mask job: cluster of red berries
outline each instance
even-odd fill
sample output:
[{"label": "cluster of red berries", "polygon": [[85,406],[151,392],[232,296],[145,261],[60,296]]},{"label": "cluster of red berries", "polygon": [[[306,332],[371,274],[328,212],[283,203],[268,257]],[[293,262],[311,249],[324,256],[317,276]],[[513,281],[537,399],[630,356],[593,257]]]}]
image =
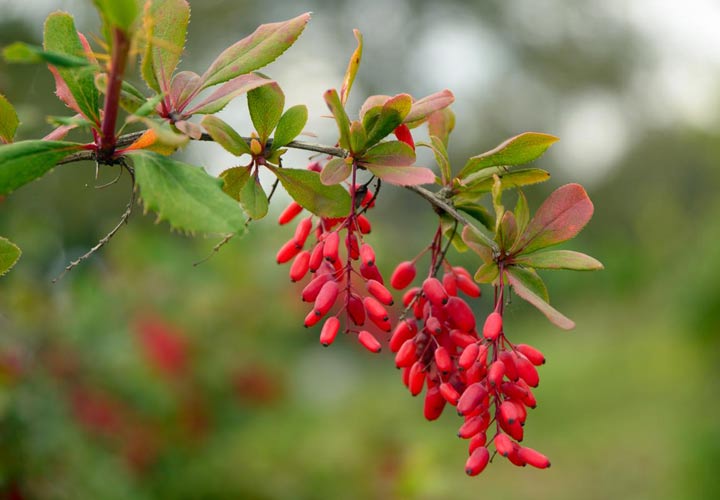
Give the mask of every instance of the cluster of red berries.
[{"label": "cluster of red berries", "polygon": [[[277,253],[277,263],[291,262],[290,277],[293,282],[301,281],[308,273],[313,276],[302,291],[302,301],[314,303],[305,320],[305,327],[312,327],[325,318],[319,341],[326,346],[332,343],[341,329],[341,316],[345,319],[345,333],[356,332],[359,343],[372,352],[380,352],[381,344],[369,329],[363,329],[367,318],[379,330],[392,333],[389,343],[397,367],[402,369],[402,381],[414,397],[425,391],[424,416],[429,420],[436,420],[450,403],[464,419],[457,436],[469,440],[469,457],[466,463],[466,474],[478,475],[492,458],[488,446],[493,445],[496,452],[518,466],[550,467],[549,459],[535,450],[521,445],[528,408],[535,408],[536,402],[532,390],[540,382],[536,368],[546,361],[537,349],[524,344],[513,344],[506,338],[503,328],[504,286],[502,278],[495,287],[494,310],[487,316],[479,335],[475,313],[466,299],[480,298],[481,290],[464,267],[449,265],[442,247],[443,237],[439,228],[429,249],[432,255],[429,274],[419,286],[408,288],[417,278],[416,262],[425,252],[410,261],[401,262],[391,275],[390,284],[395,290],[406,290],[402,300],[405,310],[393,331],[386,307],[393,304],[393,298],[378,270],[374,250],[362,238],[371,231],[371,224],[364,214],[374,204],[374,196],[367,187],[350,184],[350,193],[355,202],[349,216],[335,219],[310,216],[299,221],[294,235]],[[302,207],[293,201],[280,216],[279,224],[288,224],[302,212]],[[310,234],[314,234],[314,244],[307,245]],[[307,168],[320,170],[319,164],[314,163]],[[435,277],[442,268],[442,279]]]},{"label": "cluster of red berries", "polygon": [[[375,205],[373,193],[367,186],[352,184],[350,188],[351,198],[355,200],[350,215],[339,218],[330,218],[311,216],[301,219],[292,238],[281,247],[276,256],[277,262],[281,264],[292,261],[289,273],[292,282],[301,281],[308,273],[313,276],[302,291],[302,301],[314,303],[304,322],[305,327],[312,327],[325,318],[319,341],[326,346],[332,343],[341,329],[341,316],[345,319],[345,333],[356,333],[359,342],[371,352],[380,352],[381,344],[369,328],[364,328],[368,319],[377,329],[389,333],[392,327],[386,307],[393,304],[392,294],[384,285],[384,280],[376,264],[375,253],[371,245],[363,241],[363,236],[371,232],[372,227],[364,212]],[[279,224],[287,224],[296,218],[304,209],[293,201],[279,217]],[[317,171],[321,168],[317,162],[307,168]],[[311,232],[314,236],[314,244],[307,245]]]},{"label": "cluster of red berries", "polygon": [[[503,293],[496,294],[496,308],[486,319],[480,336],[477,331],[475,316],[469,304],[457,294],[461,292],[470,298],[478,298],[481,292],[466,269],[444,263],[446,270],[441,280],[431,276],[425,279],[420,287],[409,288],[402,301],[413,317],[399,321],[390,340],[391,350],[396,353],[396,366],[402,369],[403,382],[413,396],[419,395],[425,387],[424,414],[428,420],[438,419],[447,403],[455,407],[464,421],[458,432],[459,437],[469,440],[469,457],[466,463],[466,472],[470,475],[480,474],[490,460],[489,443],[493,444],[497,453],[519,466],[531,465],[540,468],[550,467],[550,461],[536,450],[518,445],[523,438],[523,430],[528,408],[534,408],[537,404],[530,388],[538,386],[539,378],[535,367],[544,363],[544,357],[537,349],[523,344],[514,345],[504,336],[502,320]],[[415,280],[416,268],[411,260],[397,266],[391,278],[392,287],[403,290]],[[488,430],[495,423],[494,435],[488,439]]]}]

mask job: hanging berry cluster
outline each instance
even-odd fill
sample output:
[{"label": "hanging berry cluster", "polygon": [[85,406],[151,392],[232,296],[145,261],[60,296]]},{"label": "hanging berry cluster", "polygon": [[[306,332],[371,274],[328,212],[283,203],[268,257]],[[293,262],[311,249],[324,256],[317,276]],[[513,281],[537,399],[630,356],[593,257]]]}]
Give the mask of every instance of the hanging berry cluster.
[{"label": "hanging berry cluster", "polygon": [[[302,300],[313,304],[304,321],[304,327],[312,327],[324,319],[319,341],[326,346],[331,345],[344,323],[344,332],[356,334],[358,342],[371,352],[378,353],[381,349],[381,344],[371,330],[365,327],[367,319],[379,331],[387,332],[391,330],[390,318],[386,307],[394,304],[392,294],[384,285],[384,280],[376,264],[375,252],[371,245],[363,241],[363,237],[371,231],[372,225],[364,213],[374,206],[374,196],[368,184],[358,185],[354,174],[349,189],[353,201],[351,212],[345,217],[334,218],[309,216],[298,221],[294,236],[279,249],[276,258],[279,265],[293,260],[289,273],[292,282],[301,281],[309,272],[313,276],[301,293]],[[281,225],[291,222],[303,211],[302,207],[293,200],[277,220]],[[312,171],[321,171],[320,163],[311,163],[307,168]],[[314,242],[305,248],[312,233]]]}]

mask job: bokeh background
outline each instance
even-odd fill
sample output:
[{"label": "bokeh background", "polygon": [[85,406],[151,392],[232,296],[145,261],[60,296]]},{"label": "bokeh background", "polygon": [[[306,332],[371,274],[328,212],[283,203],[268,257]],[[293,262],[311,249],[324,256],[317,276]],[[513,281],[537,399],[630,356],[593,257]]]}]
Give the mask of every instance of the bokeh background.
[{"label": "bokeh background", "polygon": [[[323,142],[334,142],[333,125],[323,117],[322,91],[339,85],[354,43],[353,27],[365,33],[365,56],[348,109],[357,109],[367,94],[408,92],[417,97],[448,87],[456,94],[457,129],[449,145],[454,166],[526,129],[552,133],[562,138],[537,164],[554,174],[550,182],[526,191],[533,207],[563,182],[583,182],[595,204],[595,216],[583,233],[567,246],[596,256],[607,268],[599,273],[545,273],[554,304],[578,323],[573,332],[555,330],[539,313],[514,300],[505,324],[512,339],[537,345],[547,356],[537,395],[540,405],[528,418],[526,444],[547,453],[554,465],[547,471],[519,469],[500,459],[477,479],[464,476],[466,445],[455,437],[459,419],[449,411],[436,423],[422,419],[422,401],[408,396],[388,352],[373,357],[349,339],[341,338],[328,350],[317,344],[318,332],[301,327],[306,308],[273,255],[293,230],[274,223],[287,198],[278,197],[269,217],[200,267],[191,265],[206,256],[217,241],[173,234],[137,209],[132,221],[101,252],[56,284],[50,282],[68,262],[85,252],[115,224],[128,200],[128,177],[105,189],[95,189],[93,164],[63,166],[0,203],[0,232],[25,250],[18,267],[0,281],[0,497],[50,499],[250,498],[265,499],[465,498],[600,499],[720,499],[719,355],[720,325],[720,128],[720,6],[712,0],[550,1],[239,1],[194,1],[184,68],[202,72],[214,55],[261,24],[313,11],[313,20],[295,46],[265,70],[285,88],[288,104],[307,103],[312,117],[308,127]],[[422,249],[433,235],[433,213],[412,193],[386,188],[374,212],[373,242],[383,272]],[[41,66],[9,66],[0,61],[0,90],[16,105],[22,121],[19,138],[39,137],[50,129],[44,116],[68,114],[54,96],[50,73]],[[98,34],[97,18],[88,1],[0,0],[0,46],[18,40],[40,43],[43,17],[58,7],[73,13],[81,31]],[[191,144],[184,157],[216,173],[234,163],[211,145]],[[240,129],[250,131],[243,98],[220,115]],[[476,266],[471,256],[452,254],[454,261]],[[302,167],[308,155],[297,153],[288,162]],[[98,184],[114,178],[110,172],[101,174]]]}]

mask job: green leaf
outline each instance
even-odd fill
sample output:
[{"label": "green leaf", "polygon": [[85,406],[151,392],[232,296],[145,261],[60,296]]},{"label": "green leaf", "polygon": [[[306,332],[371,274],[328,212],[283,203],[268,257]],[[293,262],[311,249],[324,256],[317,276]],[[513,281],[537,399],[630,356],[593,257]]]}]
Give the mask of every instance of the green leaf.
[{"label": "green leaf", "polygon": [[92,63],[85,58],[44,50],[39,46],[27,44],[23,42],[16,42],[7,46],[3,50],[3,56],[8,63],[16,63],[33,64],[45,62],[53,65],[59,68],[76,68],[89,66]]},{"label": "green leaf", "polygon": [[68,142],[35,140],[15,142],[11,144],[0,146],[0,194],[7,194],[35,179],[40,177],[55,166],[58,162],[70,154],[82,150],[82,145]]},{"label": "green leaf", "polygon": [[430,136],[435,136],[439,138],[447,148],[450,133],[451,133],[455,126],[455,114],[449,107],[435,112],[430,115],[427,120],[428,124],[428,131]]},{"label": "green leaf", "polygon": [[212,138],[216,142],[233,155],[238,156],[245,154],[252,154],[249,146],[245,140],[228,124],[219,118],[213,115],[208,115],[203,118],[201,124]]},{"label": "green leaf", "polygon": [[476,203],[457,203],[453,201],[454,206],[458,209],[468,214],[480,222],[484,227],[493,232],[495,225],[495,220],[486,207]]},{"label": "green leaf", "polygon": [[276,82],[258,87],[248,92],[247,97],[249,110],[252,122],[260,138],[260,142],[264,146],[275,128],[278,124],[282,114],[285,100],[284,94]]},{"label": "green leaf", "polygon": [[143,19],[145,34],[146,46],[141,63],[141,75],[149,87],[160,93],[166,94],[170,92],[172,76],[180,60],[185,45],[185,41],[190,14],[190,7],[186,0],[149,0],[146,4]]},{"label": "green leaf", "polygon": [[[64,81],[82,113],[93,122],[99,123],[99,94],[95,84],[94,68],[90,66],[78,68],[59,67],[55,65],[59,75]],[[85,51],[77,32],[71,15],[61,12],[56,12],[49,15],[46,20],[44,30],[44,46],[46,50],[70,56],[88,59],[84,56]]]},{"label": "green leaf", "polygon": [[347,115],[337,92],[335,89],[329,89],[324,94],[324,99],[335,120],[338,127],[339,135],[339,145],[344,148],[349,149],[350,120]]},{"label": "green leaf", "polygon": [[371,173],[385,182],[397,185],[404,186],[427,184],[434,183],[436,179],[434,173],[429,169],[424,167],[408,166],[394,166],[371,164],[366,164],[365,166]]},{"label": "green leaf", "polygon": [[479,267],[474,276],[474,280],[479,283],[484,284],[491,283],[496,280],[499,274],[499,269],[496,262],[492,261],[484,263]]},{"label": "green leaf", "polygon": [[367,140],[367,136],[364,127],[360,121],[355,120],[351,123],[349,131],[350,151],[354,154],[361,154],[364,152]]},{"label": "green leaf", "polygon": [[267,196],[262,187],[257,179],[251,178],[243,187],[240,194],[240,202],[249,217],[257,221],[267,215],[269,202]]},{"label": "green leaf", "polygon": [[493,179],[494,182],[492,188],[492,198],[493,208],[495,213],[496,227],[496,233],[499,228],[499,225],[504,215],[505,209],[502,203],[502,185],[499,176],[495,175],[494,174]]},{"label": "green leaf", "polygon": [[385,101],[371,127],[368,127],[365,120],[362,121],[367,131],[367,145],[371,146],[377,143],[394,131],[397,126],[401,124],[410,111],[412,104],[412,99],[410,95],[406,94],[399,94]]},{"label": "green leaf", "polygon": [[[407,144],[401,141],[387,141],[378,144],[367,150],[363,156],[357,159],[358,163],[364,165],[402,166],[409,166],[415,163],[416,156],[413,148]],[[432,183],[434,180],[434,173],[433,178]]]},{"label": "green leaf", "polygon": [[552,323],[561,328],[568,330],[574,328],[575,323],[571,320],[555,309],[532,288],[537,287],[537,283],[533,281],[530,274],[522,273],[519,268],[513,266],[506,270],[506,274],[508,281],[512,286],[516,294],[540,310]]},{"label": "green leaf", "polygon": [[174,229],[189,232],[200,232],[210,234],[242,233],[245,227],[245,218],[239,204],[221,190],[221,180],[209,176],[202,168],[191,165],[148,151],[134,151],[128,154],[134,162],[136,181],[146,208],[155,211],[158,215],[158,220],[167,220]]},{"label": "green leaf", "polygon": [[[251,73],[252,74],[241,75],[225,83],[212,92],[209,96],[190,109],[183,112],[184,115],[217,113],[236,97],[257,88],[274,82],[257,74]],[[185,107],[179,104],[178,111],[182,111]]]},{"label": "green leaf", "polygon": [[272,143],[272,150],[276,150],[290,143],[301,133],[307,122],[308,116],[307,106],[303,105],[296,105],[285,111],[277,125]]},{"label": "green leaf", "polygon": [[309,12],[287,21],[260,25],[254,33],[236,43],[221,53],[202,76],[203,88],[227,81],[239,75],[249,73],[271,63],[293,44],[301,34],[310,17]]},{"label": "green leaf", "polygon": [[418,126],[428,119],[430,115],[438,111],[446,108],[454,102],[454,95],[449,89],[444,90],[427,96],[418,100],[413,103],[410,111],[404,120],[410,129]]},{"label": "green leaf", "polygon": [[328,185],[334,185],[343,182],[352,173],[352,165],[345,162],[344,159],[335,158],[326,163],[320,174],[320,179],[323,184]]},{"label": "green leaf", "polygon": [[268,166],[275,174],[291,197],[299,204],[314,214],[324,217],[343,217],[349,214],[351,207],[351,201],[349,193],[339,185],[328,186],[323,184],[318,173],[307,170],[279,168]]},{"label": "green leaf", "polygon": [[250,178],[251,170],[250,166],[240,166],[227,169],[221,173],[219,177],[223,180],[223,191],[230,196],[238,201],[241,201],[241,195],[244,187]]},{"label": "green leaf", "polygon": [[602,263],[592,257],[582,253],[568,250],[553,250],[520,255],[513,260],[518,264],[524,265],[535,268],[548,269],[561,269],[585,271],[591,271],[604,269]]},{"label": "green leaf", "polygon": [[354,29],[353,33],[357,41],[357,46],[350,59],[343,81],[340,92],[340,99],[343,106],[345,105],[357,73],[362,56],[363,42],[363,38],[361,33],[358,29]]},{"label": "green leaf", "polygon": [[5,238],[0,237],[0,277],[6,274],[18,261],[22,253],[19,247]]},{"label": "green leaf", "polygon": [[140,11],[139,0],[93,0],[100,11],[101,16],[110,27],[115,26],[121,29],[127,33],[138,17]]},{"label": "green leaf", "polygon": [[155,109],[159,103],[163,100],[164,96],[163,94],[158,94],[145,100],[143,104],[138,108],[137,108],[133,114],[138,117],[145,117],[151,114]]},{"label": "green leaf", "polygon": [[16,112],[14,108],[6,98],[0,93],[0,144],[13,142],[12,141],[19,124],[19,120]]},{"label": "green leaf", "polygon": [[568,240],[578,234],[591,218],[594,210],[593,205],[583,187],[578,184],[567,184],[554,191],[541,206],[511,250],[514,254],[523,253],[531,253],[537,250],[558,244]]},{"label": "green leaf", "polygon": [[517,200],[514,212],[517,224],[519,234],[522,234],[525,230],[529,221],[530,217],[529,207],[527,201],[527,199],[521,189],[517,189]]},{"label": "green leaf", "polygon": [[478,194],[491,191],[494,182],[493,177],[496,175],[502,180],[502,190],[544,182],[550,178],[550,174],[545,170],[534,168],[509,171],[502,167],[492,167],[483,170],[465,179],[463,183],[468,190]]},{"label": "green leaf", "polygon": [[465,178],[471,174],[485,168],[497,166],[512,166],[524,164],[535,160],[541,156],[558,138],[549,134],[530,132],[526,132],[509,139],[505,141],[492,150],[471,158],[466,164],[458,176],[461,178]]},{"label": "green leaf", "polygon": [[516,278],[522,282],[525,287],[544,301],[549,303],[549,294],[546,286],[544,282],[535,270],[518,266],[511,266],[507,268]]},{"label": "green leaf", "polygon": [[462,235],[462,239],[468,247],[480,256],[482,260],[486,263],[494,261],[494,253],[495,245],[493,241],[474,227],[468,225],[463,228]]},{"label": "green leaf", "polygon": [[451,168],[447,151],[445,145],[441,139],[435,136],[430,136],[431,143],[422,142],[418,142],[417,146],[427,147],[433,152],[440,171],[443,185],[449,185],[452,178]]}]

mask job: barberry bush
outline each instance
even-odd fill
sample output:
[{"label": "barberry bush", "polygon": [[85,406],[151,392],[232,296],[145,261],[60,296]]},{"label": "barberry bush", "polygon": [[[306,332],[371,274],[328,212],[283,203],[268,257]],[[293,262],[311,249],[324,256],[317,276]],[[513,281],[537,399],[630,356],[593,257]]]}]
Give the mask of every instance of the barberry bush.
[{"label": "barberry bush", "polygon": [[[99,168],[132,178],[127,207],[118,224],[83,256],[67,265],[66,273],[100,249],[128,222],[137,203],[180,232],[218,236],[215,251],[265,217],[280,184],[292,200],[277,219],[289,238],[276,252],[276,263],[286,266],[299,300],[307,303],[306,317],[297,319],[297,326],[317,330],[320,345],[355,341],[373,354],[387,346],[411,396],[422,396],[424,418],[435,421],[449,405],[459,416],[458,437],[468,440],[467,475],[477,475],[498,455],[518,466],[550,467],[550,459],[525,443],[525,422],[538,403],[533,392],[546,359],[537,347],[515,342],[503,319],[513,294],[532,305],[557,327],[570,330],[575,324],[551,305],[547,288],[537,270],[567,269],[584,271],[603,269],[599,261],[582,253],[551,248],[578,235],[593,215],[593,205],[580,184],[567,184],[554,190],[533,213],[522,189],[549,180],[548,171],[524,166],[538,159],[558,138],[536,131],[519,134],[455,167],[447,153],[455,123],[450,89],[417,98],[407,94],[367,96],[359,109],[348,109],[348,99],[362,58],[363,36],[355,30],[357,44],[339,88],[326,90],[323,97],[338,134],[327,145],[297,140],[309,119],[306,105],[287,106],[280,83],[257,71],[281,56],[300,37],[311,17],[306,13],[285,21],[263,25],[222,52],[202,73],[179,68],[191,10],[186,0],[95,0],[102,23],[102,39],[93,42],[76,30],[72,15],[55,11],[45,22],[43,47],[18,42],[5,48],[3,57],[13,63],[46,63],[55,80],[57,97],[69,108],[68,116],[50,118],[55,128],[43,139],[13,141],[20,121],[12,105],[0,94],[0,195],[6,196],[57,167],[90,159]],[[394,189],[407,189],[424,199],[437,222],[427,229],[427,247],[407,250],[406,261],[390,263],[365,238],[383,216],[375,206],[378,199]],[[150,318],[137,326],[149,355],[163,373],[171,375],[186,362],[185,349]],[[201,168],[175,159],[173,154],[197,141],[211,141],[239,159],[214,178]],[[79,391],[75,399],[82,418],[93,426],[99,412],[112,421],[114,405]],[[245,98],[254,130],[240,130],[215,115],[238,97]],[[11,270],[22,251],[7,238],[0,238],[0,275]],[[294,165],[283,160],[289,148],[313,153],[308,165]],[[429,149],[436,165],[416,166],[416,149]],[[452,261],[462,252],[472,253],[475,264],[469,269]],[[137,89],[127,78],[135,65],[147,88]],[[261,171],[275,177],[269,193],[260,182]],[[477,316],[477,303],[489,304],[490,314]],[[69,132],[86,137],[81,141],[67,141]]]}]

